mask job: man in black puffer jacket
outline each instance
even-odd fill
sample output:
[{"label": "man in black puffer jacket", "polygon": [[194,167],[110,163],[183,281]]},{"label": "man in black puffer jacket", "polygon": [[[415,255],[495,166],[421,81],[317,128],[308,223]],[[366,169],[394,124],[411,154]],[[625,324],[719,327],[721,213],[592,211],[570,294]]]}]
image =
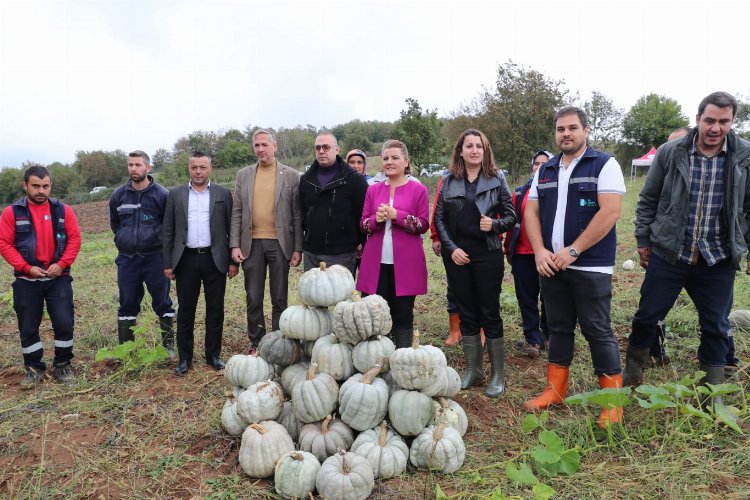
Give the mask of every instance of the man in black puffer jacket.
[{"label": "man in black puffer jacket", "polygon": [[300,201],[303,217],[303,230],[304,270],[306,271],[324,262],[328,265],[341,264],[354,273],[355,253],[357,246],[364,242],[364,235],[359,227],[366,191],[368,186],[362,175],[352,169],[338,154],[340,149],[335,136],[329,132],[322,132],[316,137],[315,144],[316,160],[300,180]]}]

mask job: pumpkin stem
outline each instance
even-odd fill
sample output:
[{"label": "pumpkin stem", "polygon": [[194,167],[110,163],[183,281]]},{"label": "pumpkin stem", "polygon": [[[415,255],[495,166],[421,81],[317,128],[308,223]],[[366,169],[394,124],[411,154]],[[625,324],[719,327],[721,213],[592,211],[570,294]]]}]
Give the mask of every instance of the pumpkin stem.
[{"label": "pumpkin stem", "polygon": [[319,266],[320,270],[325,272],[326,270],[326,263],[321,261]]},{"label": "pumpkin stem", "polygon": [[414,349],[418,349],[420,344],[419,343],[419,337],[420,335],[418,330],[414,330],[413,335],[412,348]]},{"label": "pumpkin stem", "polygon": [[254,423],[249,426],[261,434],[265,434],[267,432],[265,428],[259,424]]},{"label": "pumpkin stem", "polygon": [[351,466],[350,465],[346,460],[346,451],[342,449],[338,452],[342,455],[342,473],[345,474],[349,474],[351,470]]},{"label": "pumpkin stem", "polygon": [[258,393],[268,386],[269,385],[271,381],[270,380],[268,381],[263,383],[256,387],[256,393]]},{"label": "pumpkin stem", "polygon": [[441,421],[433,435],[433,440],[435,441],[439,441],[442,437],[443,432],[445,427],[445,422]]},{"label": "pumpkin stem", "polygon": [[442,408],[446,408],[448,404],[448,399],[445,397],[439,397],[438,400]]},{"label": "pumpkin stem", "polygon": [[333,415],[328,415],[324,420],[321,425],[321,433],[323,433],[324,434],[328,432],[328,428],[329,424],[333,419]]},{"label": "pumpkin stem", "polygon": [[380,433],[379,444],[381,448],[385,446],[386,442],[387,434],[387,424],[385,420],[380,424]]},{"label": "pumpkin stem", "polygon": [[316,364],[318,363],[311,363],[308,369],[307,374],[307,380],[313,380],[315,377],[316,370],[318,365]]},{"label": "pumpkin stem", "polygon": [[290,454],[290,456],[291,458],[297,461],[304,461],[304,457],[301,453],[297,452],[294,452]]},{"label": "pumpkin stem", "polygon": [[352,296],[351,300],[354,302],[362,300],[361,299],[361,297],[359,293],[355,290],[353,291],[352,292]]},{"label": "pumpkin stem", "polygon": [[373,380],[380,372],[381,368],[381,364],[377,363],[368,371],[364,374],[363,378],[362,383],[367,384],[371,384]]}]

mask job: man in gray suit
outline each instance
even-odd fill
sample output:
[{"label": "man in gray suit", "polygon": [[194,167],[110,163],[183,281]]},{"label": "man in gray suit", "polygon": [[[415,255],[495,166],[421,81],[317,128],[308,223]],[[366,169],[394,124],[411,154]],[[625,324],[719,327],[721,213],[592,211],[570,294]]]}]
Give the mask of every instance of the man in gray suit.
[{"label": "man in gray suit", "polygon": [[279,330],[279,317],[287,305],[289,268],[298,266],[301,260],[302,244],[302,216],[299,201],[299,172],[276,161],[277,142],[273,133],[267,130],[259,129],[253,135],[253,146],[258,162],[240,170],[237,175],[232,214],[230,238],[231,255],[234,260],[242,265],[246,292],[248,331],[252,353],[266,332],[263,306],[265,282],[267,270],[270,276],[270,288],[272,308],[272,330]]},{"label": "man in gray suit", "polygon": [[233,201],[231,193],[228,189],[209,183],[212,167],[210,157],[200,152],[194,152],[189,160],[190,183],[172,189],[169,194],[163,225],[163,254],[166,278],[176,281],[177,295],[179,304],[177,318],[177,339],[179,363],[175,370],[178,376],[184,376],[192,365],[195,315],[201,284],[203,283],[206,307],[205,328],[205,356],[207,364],[217,370],[225,368],[220,356],[224,317],[224,299],[227,275],[230,279],[238,274],[238,265],[230,259],[229,242],[229,227],[231,222]]}]

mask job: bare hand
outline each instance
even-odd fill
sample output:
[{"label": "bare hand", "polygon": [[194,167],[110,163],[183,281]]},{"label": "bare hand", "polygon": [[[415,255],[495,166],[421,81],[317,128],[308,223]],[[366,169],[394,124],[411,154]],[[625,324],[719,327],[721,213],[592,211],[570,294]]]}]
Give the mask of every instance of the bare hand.
[{"label": "bare hand", "polygon": [[239,266],[236,264],[230,264],[228,269],[227,276],[230,279],[234,278],[239,272]]},{"label": "bare hand", "polygon": [[432,248],[433,252],[436,256],[440,256],[441,252],[441,243],[438,239],[438,241],[434,241],[432,244]]},{"label": "bare hand", "polygon": [[245,259],[244,255],[239,247],[236,247],[231,249],[231,254],[232,260],[233,260],[238,263],[242,263]]},{"label": "bare hand", "polygon": [[537,270],[539,274],[545,277],[552,277],[559,269],[554,261],[554,255],[551,251],[544,249],[538,252],[535,252],[535,261]]},{"label": "bare hand", "polygon": [[364,245],[360,244],[355,248],[355,258],[361,259],[363,252],[363,246]]},{"label": "bare hand", "polygon": [[169,268],[167,269],[165,269],[164,272],[165,277],[169,279],[170,280],[175,280],[175,273],[174,275],[173,269]]},{"label": "bare hand", "polygon": [[62,273],[62,269],[57,263],[53,263],[47,268],[46,272],[46,276],[50,278],[55,278],[59,277]]},{"label": "bare hand", "polygon": [[37,266],[33,266],[28,270],[28,275],[32,277],[33,278],[42,278],[47,276],[47,271]]},{"label": "bare hand", "polygon": [[[642,268],[646,269],[648,265],[651,251],[651,247],[641,247],[643,248],[638,248],[638,252],[640,260],[639,264]],[[750,274],[750,261],[748,267],[748,274]]]},{"label": "bare hand", "polygon": [[289,264],[292,267],[297,267],[300,263],[302,259],[302,257],[301,252],[295,251],[293,251]]},{"label": "bare hand", "polygon": [[469,256],[462,249],[458,248],[458,249],[454,250],[451,255],[452,261],[457,265],[465,265],[470,263]]},{"label": "bare hand", "polygon": [[480,230],[484,232],[488,232],[492,231],[493,223],[493,219],[490,218],[485,215],[481,214],[480,222],[479,226]]},{"label": "bare hand", "polygon": [[750,275],[750,260],[749,259],[747,263],[747,267],[746,274],[749,275]]},{"label": "bare hand", "polygon": [[554,262],[558,269],[563,271],[567,269],[567,267],[577,260],[577,257],[573,257],[569,252],[569,247],[564,247],[554,254],[552,258]]}]

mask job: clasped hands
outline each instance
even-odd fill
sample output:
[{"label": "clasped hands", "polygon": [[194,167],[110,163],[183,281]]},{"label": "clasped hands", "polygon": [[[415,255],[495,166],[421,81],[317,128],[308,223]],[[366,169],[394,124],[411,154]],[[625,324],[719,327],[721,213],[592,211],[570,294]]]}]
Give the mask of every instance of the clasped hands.
[{"label": "clasped hands", "polygon": [[377,223],[381,223],[386,221],[395,219],[397,217],[397,213],[396,209],[387,204],[381,203],[378,208],[376,214],[375,213]]},{"label": "clasped hands", "polygon": [[577,258],[572,256],[569,251],[570,247],[563,247],[558,252],[553,253],[545,248],[539,251],[535,252],[535,258],[537,270],[539,274],[545,277],[552,277],[556,272],[566,270]]},{"label": "clasped hands", "polygon": [[[461,248],[458,248],[451,253],[451,258],[456,265],[465,265],[470,263],[470,259],[468,254]],[[484,232],[488,232],[492,231],[493,227],[493,219],[483,214],[481,214],[479,226],[480,230]],[[439,247],[436,253],[439,253]],[[433,252],[435,249],[433,245]]]}]

